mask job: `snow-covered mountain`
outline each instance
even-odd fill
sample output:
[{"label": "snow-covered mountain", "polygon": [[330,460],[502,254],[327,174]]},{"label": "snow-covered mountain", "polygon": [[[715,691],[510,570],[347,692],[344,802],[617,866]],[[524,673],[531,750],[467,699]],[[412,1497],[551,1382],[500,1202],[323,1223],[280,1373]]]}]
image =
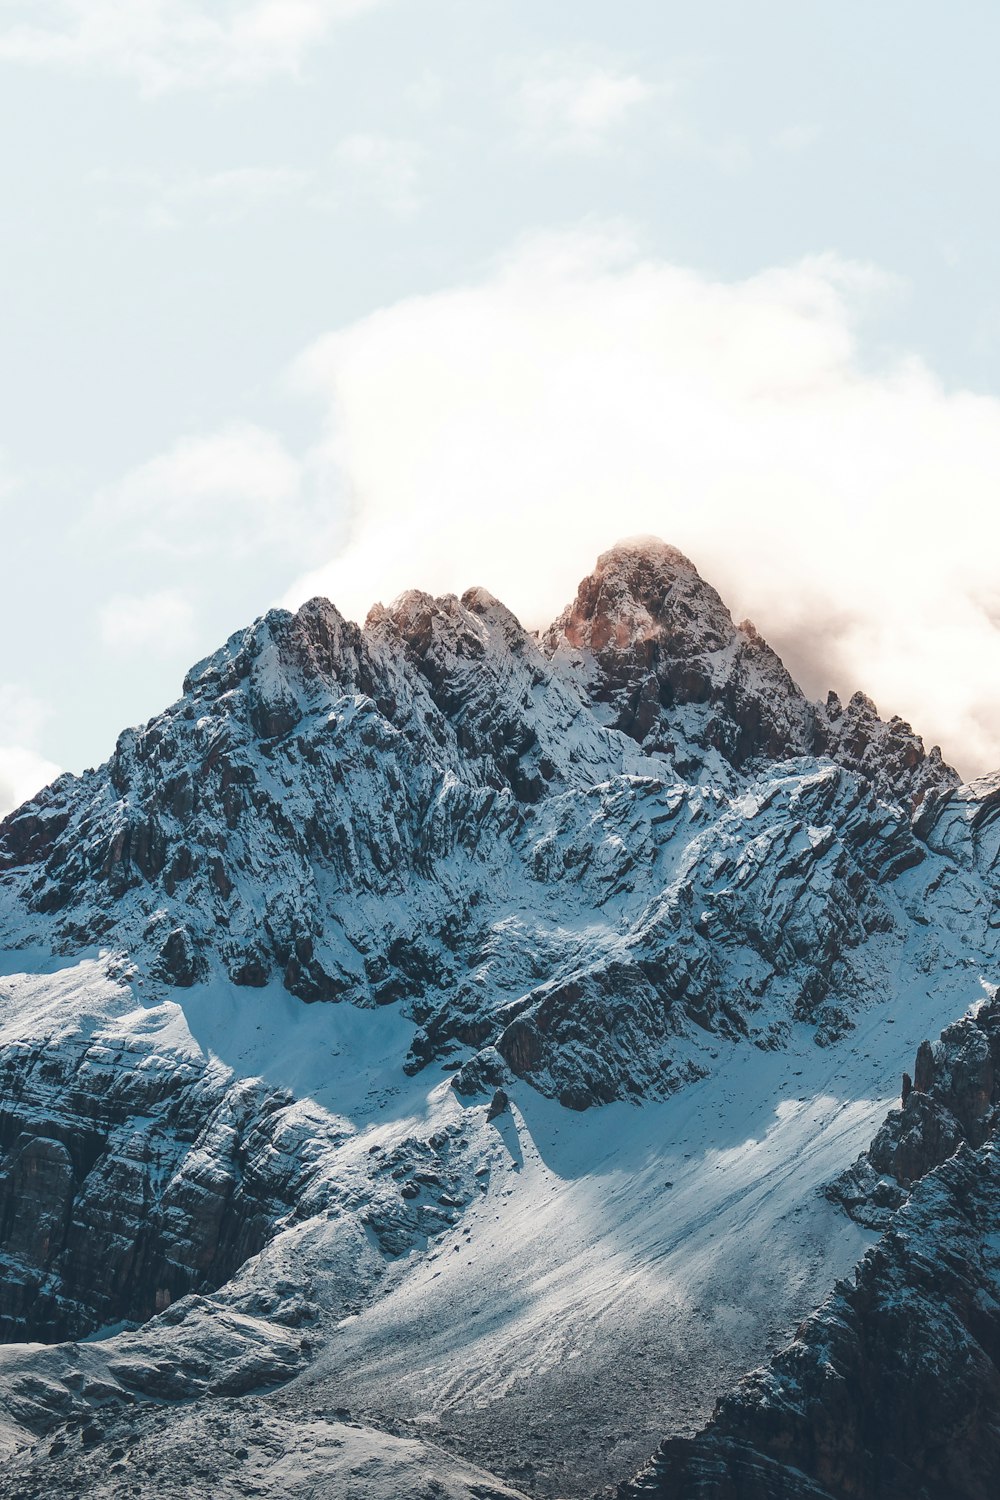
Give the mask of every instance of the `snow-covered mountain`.
[{"label": "snow-covered mountain", "polygon": [[[139,1492],[242,1493],[360,1495],[583,1495],[632,1471],[663,1436],[693,1436],[721,1390],[779,1346],[871,1244],[919,1201],[911,1183],[955,1151],[986,1151],[985,1136],[936,1121],[922,1156],[883,1131],[859,1164],[919,1045],[988,994],[997,980],[1000,777],[968,786],[898,718],[883,722],[867,698],[810,704],[749,621],[737,627],[717,594],[675,549],[647,539],[613,547],[550,630],[536,637],[481,588],[436,600],[412,591],[356,627],[324,600],[267,615],[189,672],[181,699],[143,728],[124,733],[105,767],[59,781],[0,823],[0,1330],[0,1423],[11,1455],[0,1495]],[[925,1054],[901,1141],[929,1098]],[[211,1460],[214,1412],[231,1440]]]}]

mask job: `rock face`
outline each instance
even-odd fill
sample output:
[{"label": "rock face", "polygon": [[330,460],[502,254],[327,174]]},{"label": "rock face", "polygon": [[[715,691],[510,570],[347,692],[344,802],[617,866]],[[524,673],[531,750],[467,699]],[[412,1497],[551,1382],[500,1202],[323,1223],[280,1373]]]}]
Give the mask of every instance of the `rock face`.
[{"label": "rock face", "polygon": [[213,1292],[279,1234],[319,1213],[347,1224],[370,1241],[375,1272],[452,1222],[475,1194],[472,1166],[459,1155],[467,1144],[457,1133],[430,1128],[391,1147],[360,1148],[355,1130],[334,1113],[258,1076],[243,1077],[193,1040],[180,1009],[168,1003],[145,1007],[120,978],[110,979],[90,960],[56,977],[0,982],[0,1006],[6,1036],[16,1030],[17,1042],[0,1047],[0,1236],[4,1272],[0,1288],[0,1336],[6,1341],[76,1339],[108,1325],[143,1323],[189,1295]]},{"label": "rock face", "polygon": [[872,700],[862,693],[854,693],[845,707],[832,691],[817,714],[814,750],[831,757],[861,774],[880,791],[893,800],[901,800],[912,814],[926,801],[929,814],[939,798],[956,788],[957,780],[942,760],[939,747],[934,747],[925,754],[922,742],[907,723],[897,716],[883,723]]},{"label": "rock face", "polygon": [[883,723],[872,700],[857,692],[844,707],[832,692],[824,705],[809,703],[750,620],[736,625],[720,597],[682,553],[650,537],[618,544],[599,558],[594,574],[582,581],[576,599],[541,638],[544,650],[572,681],[582,681],[600,717],[639,742],[648,753],[669,755],[682,775],[710,769],[724,783],[726,764],[738,769],[756,761],[822,754],[855,772],[889,798],[915,810],[929,794],[947,793],[959,784],[936,746],[927,754],[918,735],[898,716]]},{"label": "rock face", "polygon": [[924,1041],[918,1050],[912,1083],[905,1090],[901,1108],[890,1113],[866,1153],[830,1187],[830,1195],[840,1202],[858,1223],[881,1229],[904,1201],[912,1185],[966,1144],[976,1149],[995,1134],[1000,1112],[1000,1001],[994,997],[977,1005],[972,1013],[945,1029],[936,1043]]}]

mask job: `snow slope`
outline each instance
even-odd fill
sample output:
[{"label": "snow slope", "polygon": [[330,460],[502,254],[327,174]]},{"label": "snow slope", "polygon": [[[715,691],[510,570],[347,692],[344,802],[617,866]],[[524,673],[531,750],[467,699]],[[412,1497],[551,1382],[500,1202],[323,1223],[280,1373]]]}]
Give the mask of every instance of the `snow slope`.
[{"label": "snow slope", "polygon": [[[278,1394],[261,1398],[266,1413],[349,1410],[369,1422],[454,1447],[532,1493],[582,1495],[636,1466],[665,1431],[691,1431],[703,1421],[719,1388],[778,1345],[873,1239],[817,1191],[867,1145],[920,1038],[982,988],[964,966],[955,972],[950,994],[893,996],[869,1010],[857,1030],[823,1049],[800,1022],[781,1050],[763,1052],[720,1039],[714,1072],[663,1102],[613,1104],[578,1116],[517,1082],[509,1110],[487,1124],[485,1104],[464,1104],[438,1067],[409,1078],[400,1066],[404,1037],[382,1028],[392,1016],[345,1007],[305,1007],[285,995],[201,987],[149,1006],[88,962],[54,976],[64,999],[38,1006],[38,979],[8,977],[6,1025],[24,1042],[43,1033],[56,1046],[78,1022],[104,1046],[114,1033],[155,1041],[155,1055],[297,1088],[310,1105],[298,1149],[317,1166],[308,1194],[318,1212],[282,1227],[215,1297],[187,1297],[140,1331],[46,1352],[45,1378],[62,1386],[84,1348],[115,1364],[164,1365],[179,1330],[211,1348],[214,1379],[242,1383],[243,1344],[227,1350],[218,1317],[253,1318],[256,1359],[249,1386],[282,1382]],[[413,1201],[424,1210],[406,1253],[385,1258],[367,1234],[362,1217],[380,1205],[387,1161],[393,1193],[427,1169],[442,1179],[441,1137],[449,1141],[450,1194],[429,1183]],[[10,1443],[60,1428],[66,1399],[36,1401],[26,1423],[21,1383],[42,1373],[30,1351],[0,1377]],[[201,1393],[182,1358],[173,1397]],[[85,1387],[72,1393],[76,1419],[90,1406]],[[129,1403],[164,1394],[126,1385]],[[102,1364],[97,1405],[110,1400]]]}]

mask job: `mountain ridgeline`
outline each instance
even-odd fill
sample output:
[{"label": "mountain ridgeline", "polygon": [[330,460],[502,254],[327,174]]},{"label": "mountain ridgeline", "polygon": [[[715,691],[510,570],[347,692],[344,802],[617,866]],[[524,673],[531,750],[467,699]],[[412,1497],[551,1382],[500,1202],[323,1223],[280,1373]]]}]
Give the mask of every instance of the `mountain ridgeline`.
[{"label": "mountain ridgeline", "polygon": [[[180,701],[144,727],[123,733],[108,764],[79,778],[64,776],[0,825],[1,938],[21,943],[27,930],[68,953],[96,945],[124,950],[151,980],[186,987],[221,972],[239,986],[262,986],[276,976],[298,998],[376,1006],[401,1000],[417,1024],[409,1066],[474,1047],[469,1079],[504,1065],[573,1107],[672,1088],[685,1073],[674,1039],[694,1026],[753,1034],[781,1022],[762,996],[781,991],[786,1012],[834,1029],[846,1023],[841,993],[855,989],[851,953],[893,920],[882,891],[897,873],[924,860],[960,779],[898,718],[884,724],[867,698],[810,704],[752,625],[736,626],[717,594],[675,549],[646,541],[621,544],[603,556],[572,604],[539,640],[483,589],[438,599],[414,592],[372,610],[362,631],[322,600],[266,616],[189,672]],[[599,931],[571,934],[564,916],[580,907],[608,914]],[[743,857],[767,827],[768,860]]]},{"label": "mountain ridgeline", "polygon": [[[396,1479],[327,1491],[316,1457],[315,1493],[390,1500],[401,1473],[427,1472],[427,1495],[568,1495],[638,1470],[620,1491],[690,1500],[980,1500],[1000,1427],[995,1142],[1000,1046],[993,982],[1000,956],[1000,775],[968,785],[898,717],[884,721],[866,696],[810,702],[751,623],[738,624],[687,557],[642,538],[612,547],[550,628],[534,635],[483,588],[437,598],[412,590],[353,625],[326,599],[267,614],[190,670],[177,703],[120,739],[105,766],[56,781],[0,824],[0,1338],[45,1343],[0,1369],[0,1449],[22,1455],[0,1486],[10,1500],[57,1485],[108,1496],[134,1493],[133,1457],[161,1487],[154,1411],[177,1402],[164,1443],[180,1493],[243,1494],[276,1417],[260,1392],[275,1389],[304,1454],[362,1444]],[[543,1235],[544,1206],[560,1192],[578,1216],[557,1317],[571,1331],[592,1307],[587,1357],[541,1332],[550,1261],[522,1284],[516,1233],[466,1253],[506,1213]],[[709,1413],[699,1393],[642,1470],[665,1362],[680,1348],[666,1321],[645,1332],[666,1305],[716,1393],[761,1356],[774,1358]],[[334,1392],[352,1339],[375,1374],[363,1429],[340,1410],[306,1419],[309,1392]],[[244,1446],[198,1489],[201,1398],[232,1401]],[[683,1297],[662,1268],[660,1225],[707,1237]],[[921,1051],[902,1106],[871,1138],[908,1057],[903,1031],[958,1022]],[[977,1391],[975,1420],[932,1398],[919,1375],[928,1350],[956,1392]],[[423,1445],[430,1409],[447,1412],[464,1461],[504,1472],[501,1482]],[[703,1206],[711,1182],[743,1265],[724,1260]],[[557,1454],[524,1412],[541,1399],[560,1412]],[[823,1267],[840,1277],[869,1246],[857,1273],[816,1310]],[[767,1343],[772,1307],[799,1326],[780,1353]],[[612,1285],[630,1288],[628,1307],[603,1320]],[[633,1151],[630,1121],[649,1119],[650,1144]],[[422,1308],[454,1286],[433,1331]],[[689,1089],[705,1114],[668,1113]],[[603,1282],[602,1255],[624,1257],[622,1274]],[[918,1310],[905,1329],[894,1312],[907,1296]],[[760,1180],[739,1163],[770,1151]],[[98,1491],[103,1449],[119,1454]],[[796,1120],[815,1107],[815,1142]],[[771,1235],[779,1271],[761,1271]],[[544,1255],[562,1256],[557,1223]]]}]

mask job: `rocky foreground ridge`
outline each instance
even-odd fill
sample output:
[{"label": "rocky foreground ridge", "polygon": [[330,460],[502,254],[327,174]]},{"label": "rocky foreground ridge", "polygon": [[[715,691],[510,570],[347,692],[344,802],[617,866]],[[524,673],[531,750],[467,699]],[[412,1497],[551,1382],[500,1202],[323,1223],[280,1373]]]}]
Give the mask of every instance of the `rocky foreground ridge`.
[{"label": "rocky foreground ridge", "polygon": [[[787,1236],[787,1266],[759,1296],[717,1285],[711,1227],[697,1214],[699,1125],[655,1145],[605,1162],[614,1212],[605,1243],[626,1245],[631,1304],[600,1338],[617,1339],[672,1296],[654,1226],[688,1222],[705,1243],[695,1292],[671,1312],[712,1381],[758,1344],[769,1305],[803,1314],[825,1264],[846,1270],[871,1233],[913,1221],[935,1181],[940,1213],[966,1212],[948,1173],[971,1172],[988,1197],[994,1047],[989,1008],[921,1057],[904,1107],[850,1171],[878,1107],[859,1080],[902,1068],[901,1035],[911,1013],[944,1025],[997,969],[1000,780],[967,785],[899,718],[883,722],[867,698],[810,703],[751,624],[736,625],[715,591],[675,549],[644,539],[613,547],[550,630],[534,636],[483,589],[437,599],[412,591],[354,626],[324,599],[264,617],[189,672],[179,702],[121,738],[105,767],[59,780],[0,824],[0,1338],[52,1342],[51,1352],[0,1363],[0,1443],[36,1445],[1,1495],[43,1493],[47,1474],[96,1476],[110,1448],[122,1448],[119,1494],[133,1484],[123,1422],[141,1453],[163,1403],[236,1399],[247,1414],[264,1388],[289,1388],[329,1356],[328,1390],[343,1391],[338,1351],[353,1342],[370,1366],[365,1319],[422,1287],[414,1308],[456,1284],[432,1336],[463,1374],[431,1376],[430,1332],[413,1314],[411,1359],[381,1383],[402,1390],[419,1362],[430,1408],[452,1412],[465,1457],[498,1468],[525,1493],[561,1495],[629,1471],[638,1455],[621,1442],[653,1367],[613,1368],[597,1335],[577,1389],[619,1425],[617,1437],[564,1409],[573,1333],[556,1356],[520,1324],[553,1276],[559,1225],[525,1283],[503,1243],[469,1259],[468,1246],[531,1192],[575,1194],[581,1235],[596,1221],[580,1156],[595,1106],[640,1110],[704,1085],[719,1139],[704,1161],[753,1255],[754,1222],[738,1210],[759,1181],[738,1164],[759,1150],[784,1194],[766,1232]],[[322,1408],[302,1442],[321,1454],[366,1443],[391,1484],[428,1449],[389,1450]],[[810,1149],[800,1061],[803,1045],[824,1062],[811,1183],[793,1209],[785,1151]],[[760,1058],[759,1133],[751,1138],[726,1080],[736,1057]],[[719,1417],[710,1437],[693,1439],[686,1484],[713,1443],[742,1443],[761,1472],[787,1461]],[[563,1456],[539,1433],[526,1440],[518,1386],[556,1404]],[[377,1422],[429,1420],[418,1399],[372,1394]],[[200,1415],[176,1433],[179,1488],[197,1453]],[[487,1308],[499,1321],[466,1370],[462,1318],[478,1331]],[[450,1468],[447,1494],[514,1493]],[[756,1497],[756,1476],[678,1493]],[[718,1292],[720,1331],[697,1344],[691,1330]],[[681,1483],[674,1448],[638,1486]],[[857,1295],[877,1299],[886,1271],[868,1257]],[[523,1444],[516,1465],[483,1445],[497,1430]],[[838,1473],[831,1495],[875,1498]],[[686,1172],[689,1209],[664,1198]],[[469,1275],[430,1268],[445,1249]],[[494,1378],[485,1424],[480,1363]],[[266,1493],[295,1481],[270,1466]],[[957,1428],[940,1439],[945,1454],[969,1436]],[[738,1302],[747,1328],[725,1343]],[[812,1193],[827,1168],[834,1202]],[[587,1307],[607,1300],[598,1270]],[[400,1327],[372,1334],[405,1347]],[[518,1226],[542,1220],[534,1198]]]}]

